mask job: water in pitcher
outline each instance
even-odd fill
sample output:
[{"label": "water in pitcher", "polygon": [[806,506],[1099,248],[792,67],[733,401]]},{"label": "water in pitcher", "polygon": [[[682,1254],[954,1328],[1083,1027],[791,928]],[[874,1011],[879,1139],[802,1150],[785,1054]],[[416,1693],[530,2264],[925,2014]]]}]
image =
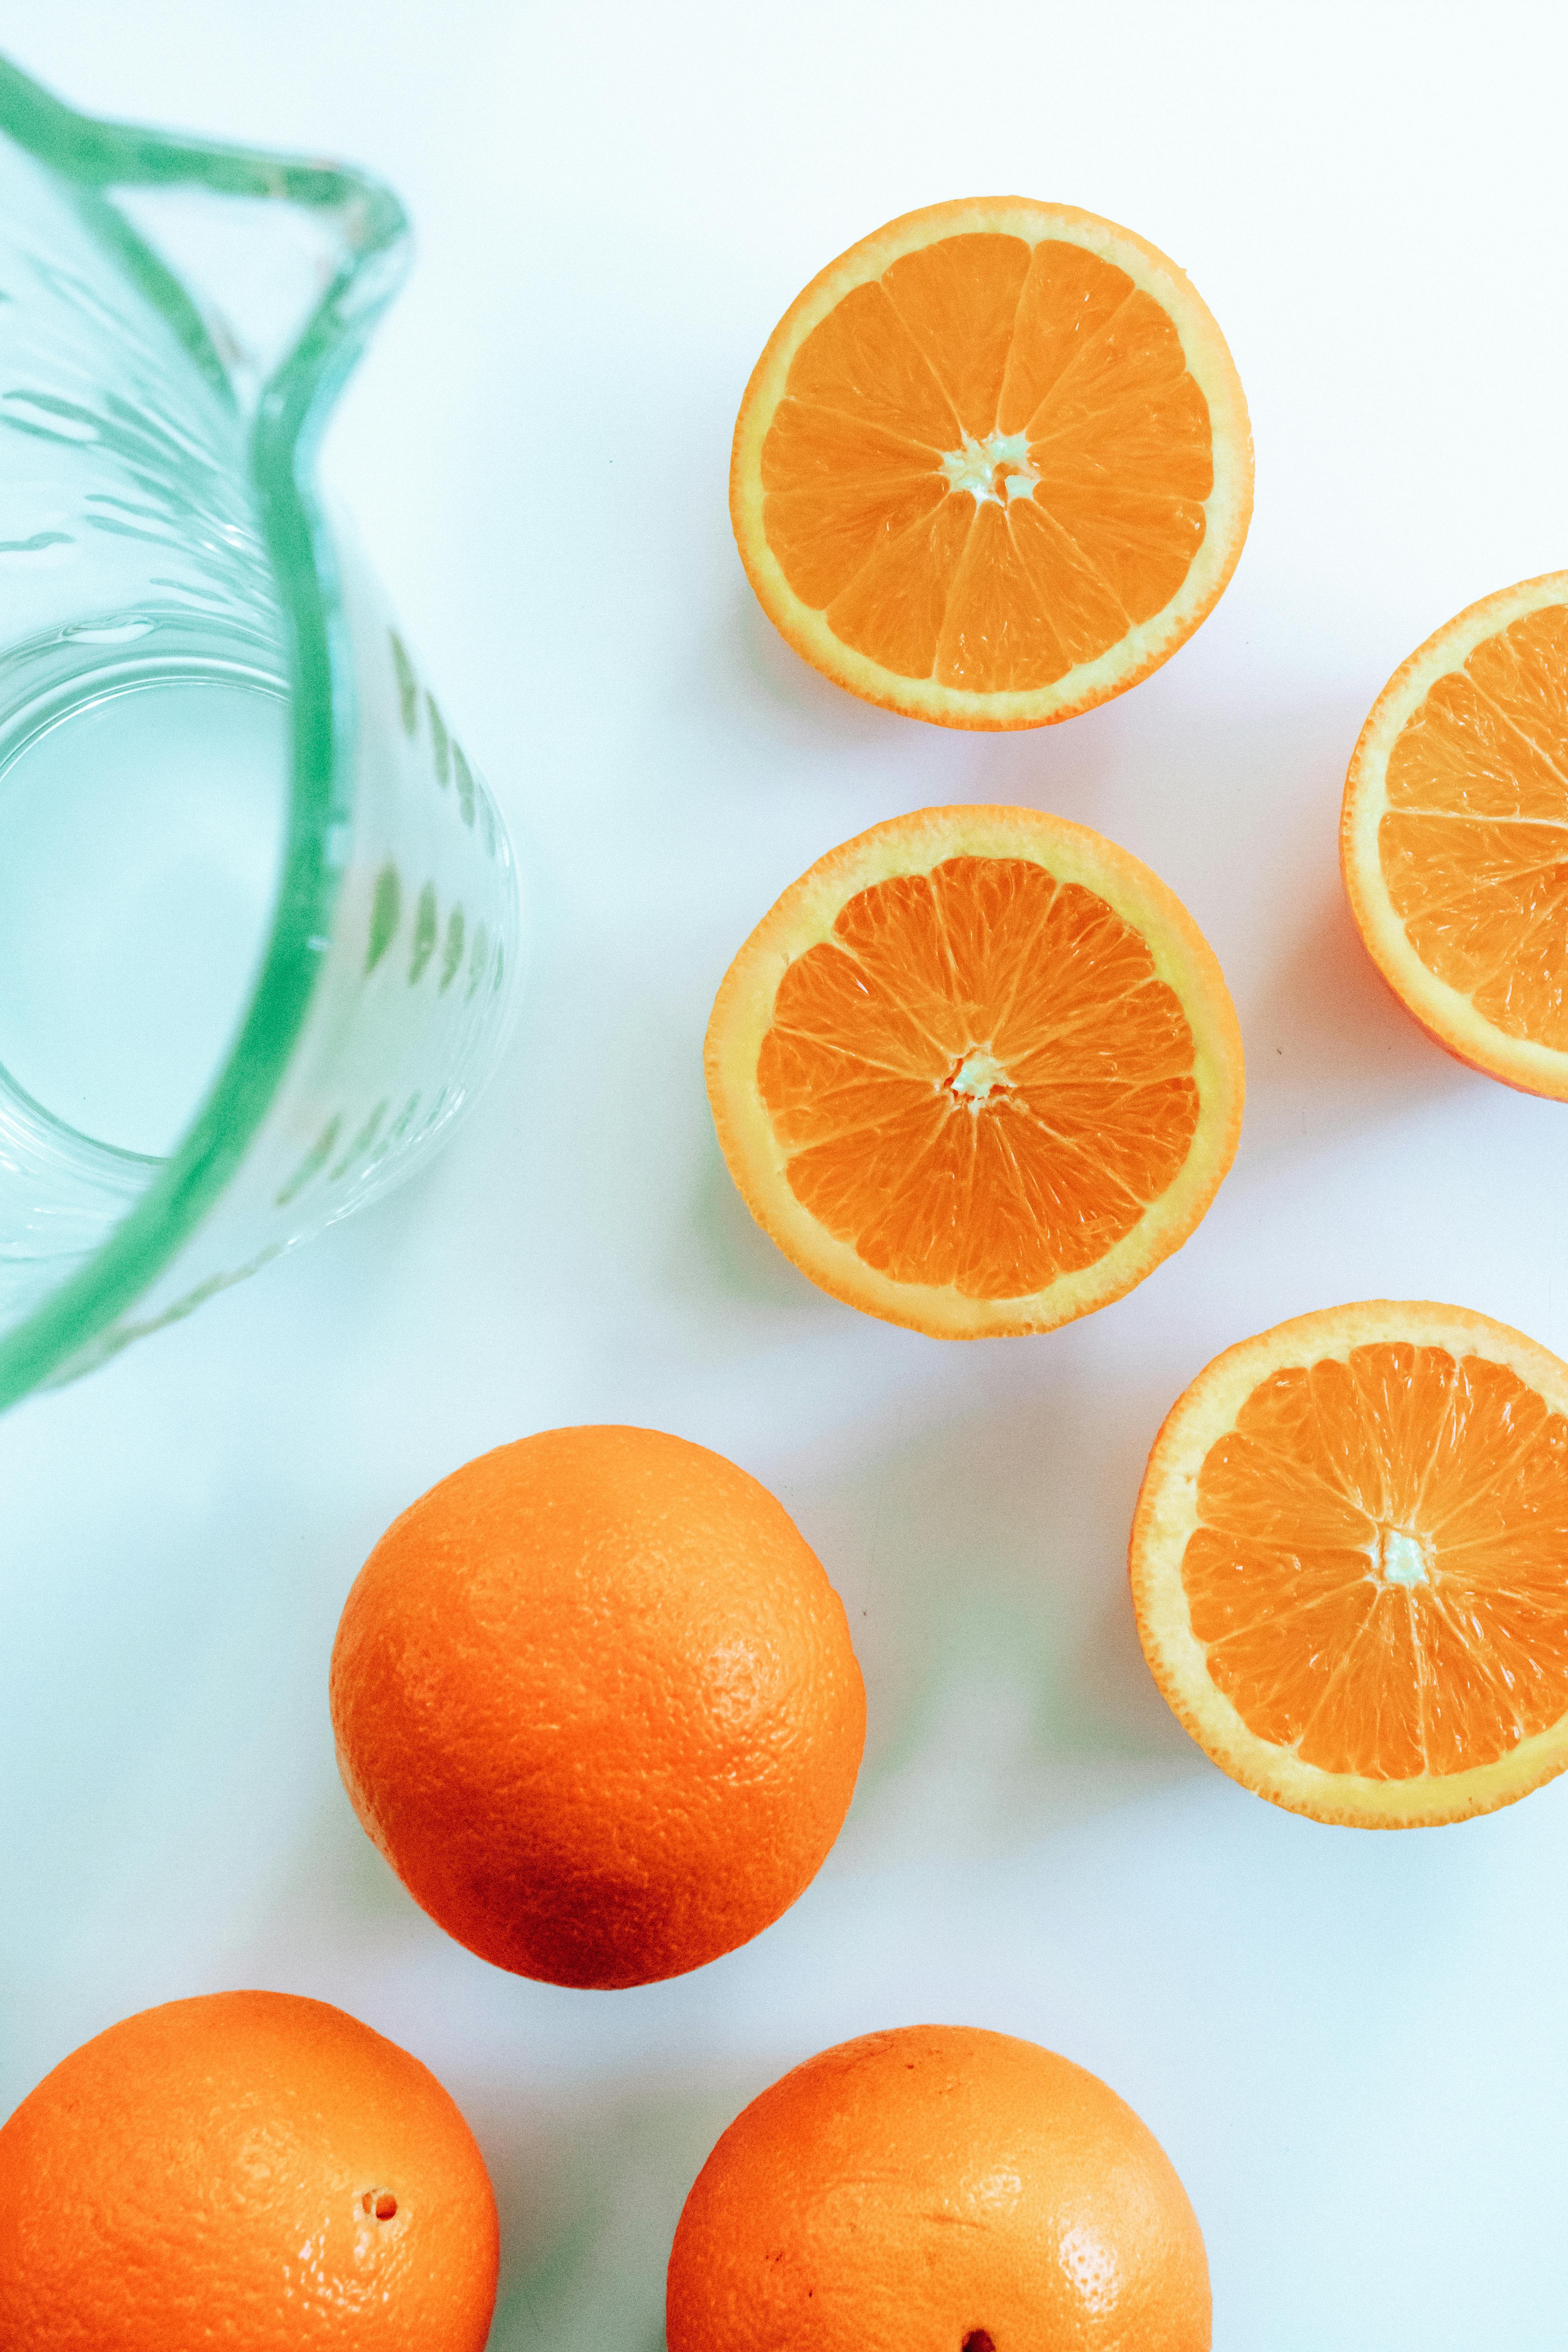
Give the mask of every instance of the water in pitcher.
[{"label": "water in pitcher", "polygon": [[121,1152],[159,1158],[173,1150],[222,1065],[244,1016],[269,934],[289,824],[289,709],[284,694],[233,664],[191,662],[106,669],[103,685],[38,724],[11,727],[0,761],[0,1087],[79,1134]]}]

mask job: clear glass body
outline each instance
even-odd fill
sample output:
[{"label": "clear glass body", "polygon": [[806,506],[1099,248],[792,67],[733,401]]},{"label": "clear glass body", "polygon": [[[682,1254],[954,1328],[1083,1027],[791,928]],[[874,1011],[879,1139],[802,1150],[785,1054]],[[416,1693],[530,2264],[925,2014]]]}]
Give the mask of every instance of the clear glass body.
[{"label": "clear glass body", "polygon": [[69,1379],[401,1181],[444,1139],[501,1053],[517,990],[519,917],[515,868],[503,824],[342,520],[324,511],[312,470],[321,428],[350,366],[403,272],[407,227],[395,198],[359,174],[84,119],[0,61],[0,1408],[37,1384]]}]

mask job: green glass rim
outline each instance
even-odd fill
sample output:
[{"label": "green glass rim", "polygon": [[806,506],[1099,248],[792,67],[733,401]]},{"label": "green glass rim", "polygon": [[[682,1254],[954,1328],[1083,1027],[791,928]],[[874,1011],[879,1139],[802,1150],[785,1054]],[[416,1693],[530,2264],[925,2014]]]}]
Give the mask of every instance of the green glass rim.
[{"label": "green glass rim", "polygon": [[63,1369],[132,1306],[216,1204],[266,1114],[305,1019],[331,929],[341,873],[327,854],[328,833],[352,821],[355,709],[352,663],[340,606],[332,541],[313,489],[313,459],[325,422],[374,323],[403,278],[408,247],[407,216],[390,189],[357,170],[80,115],[0,57],[0,131],[43,163],[71,190],[93,233],[142,298],[161,314],[203,376],[232,406],[234,386],[186,289],[101,193],[113,187],[185,185],[334,214],[344,257],[289,351],[263,385],[247,434],[248,477],[283,620],[291,700],[292,762],[289,822],[278,904],[249,1006],[225,1065],[174,1152],[92,1258],[0,1341],[0,1411]]}]

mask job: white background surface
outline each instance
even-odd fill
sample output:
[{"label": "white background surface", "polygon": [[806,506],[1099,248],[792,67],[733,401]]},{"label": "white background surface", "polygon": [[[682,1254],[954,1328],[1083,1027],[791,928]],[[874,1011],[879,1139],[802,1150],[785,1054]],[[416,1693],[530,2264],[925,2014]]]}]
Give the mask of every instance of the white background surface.
[{"label": "white background surface", "polygon": [[[932,2017],[1024,2032],[1100,2071],[1152,2125],[1184,2176],[1207,2236],[1220,2352],[1552,2352],[1566,2341],[1568,1780],[1464,1828],[1373,1837],[1269,1810],[1212,1770],[1172,1721],[1142,1665],[1124,1582],[1125,1535],[1144,1453],[1171,1399],[1221,1346],[1296,1311],[1369,1294],[1455,1298],[1565,1348],[1564,1114],[1450,1063],[1383,995],[1347,922],[1334,863],[1338,792],[1360,722],[1391,669],[1435,625],[1484,592],[1568,562],[1563,13],[1555,7],[922,5],[512,6],[447,0],[0,0],[0,45],[84,107],[363,161],[399,188],[420,230],[420,265],[343,404],[331,463],[450,709],[495,784],[534,888],[538,943],[521,1034],[495,1089],[429,1178],[81,1383],[0,1423],[0,2115],[69,2048],[127,2011],[196,1990],[259,1983],[332,1999],[424,2056],[469,2114],[497,2179],[506,2243],[495,2352],[656,2352],[668,2232],[718,2129],[787,2063],[856,2032]],[[422,1918],[361,1835],[335,1778],[325,1703],[326,1655],[347,1585],[384,1523],[431,1481],[488,1445],[555,1423],[621,1419],[665,1426],[731,1454],[782,1496],[846,1597],[870,1692],[868,1759],[845,1836],[808,1895],[759,1943],[679,1983],[605,1997],[537,1987],[487,1970]],[[717,1158],[700,1078],[701,1027],[728,957],[779,890],[824,849],[884,815],[963,798],[1027,801],[1101,827],[1183,896],[1222,957],[1247,1041],[1250,1105],[1237,1167],[1195,1238],[1125,1301],[1049,1339],[947,1346],[876,1324],[816,1293],[749,1223]],[[1052,730],[994,740],[941,731],[864,708],[804,669],[757,612],[730,541],[728,436],[751,362],[798,287],[854,238],[912,205],[993,190],[1066,199],[1135,226],[1187,268],[1229,339],[1253,407],[1258,509],[1235,583],[1190,646],[1127,698]]]}]

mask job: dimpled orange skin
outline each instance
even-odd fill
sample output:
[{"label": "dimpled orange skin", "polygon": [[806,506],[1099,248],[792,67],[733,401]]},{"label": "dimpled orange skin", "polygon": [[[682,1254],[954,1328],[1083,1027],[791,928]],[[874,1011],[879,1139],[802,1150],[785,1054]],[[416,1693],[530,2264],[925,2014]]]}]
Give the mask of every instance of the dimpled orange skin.
[{"label": "dimpled orange skin", "polygon": [[832,1846],[850,1801],[864,1742],[866,1698],[843,1608],[815,1556],[778,1502],[751,1476],[709,1450],[660,1432],[613,1426],[550,1430],[481,1456],[426,1493],[381,1538],[348,1597],[331,1660],[331,1708],[342,1778],[361,1821],[417,1902],[456,1939],[497,1967],[574,1987],[618,1988],[684,1973],[746,1942],[802,1894]]},{"label": "dimpled orange skin", "polygon": [[1212,2307],[1203,2236],[1179,2179],[1157,2142],[1131,2109],[1093,2074],[1028,2042],[977,2029],[917,2025],[854,2040],[811,2059],[760,2095],[720,2139],[689,2193],[674,2238],[666,2291],[668,2352],[1208,2352]]},{"label": "dimpled orange skin", "polygon": [[174,2002],[133,2015],[81,2046],[45,2077],[0,2130],[0,2343],[6,2352],[483,2352],[497,2292],[498,2233],[494,2199],[480,2154],[456,2105],[422,2063],[352,2017],[319,2001],[244,1990]]}]

